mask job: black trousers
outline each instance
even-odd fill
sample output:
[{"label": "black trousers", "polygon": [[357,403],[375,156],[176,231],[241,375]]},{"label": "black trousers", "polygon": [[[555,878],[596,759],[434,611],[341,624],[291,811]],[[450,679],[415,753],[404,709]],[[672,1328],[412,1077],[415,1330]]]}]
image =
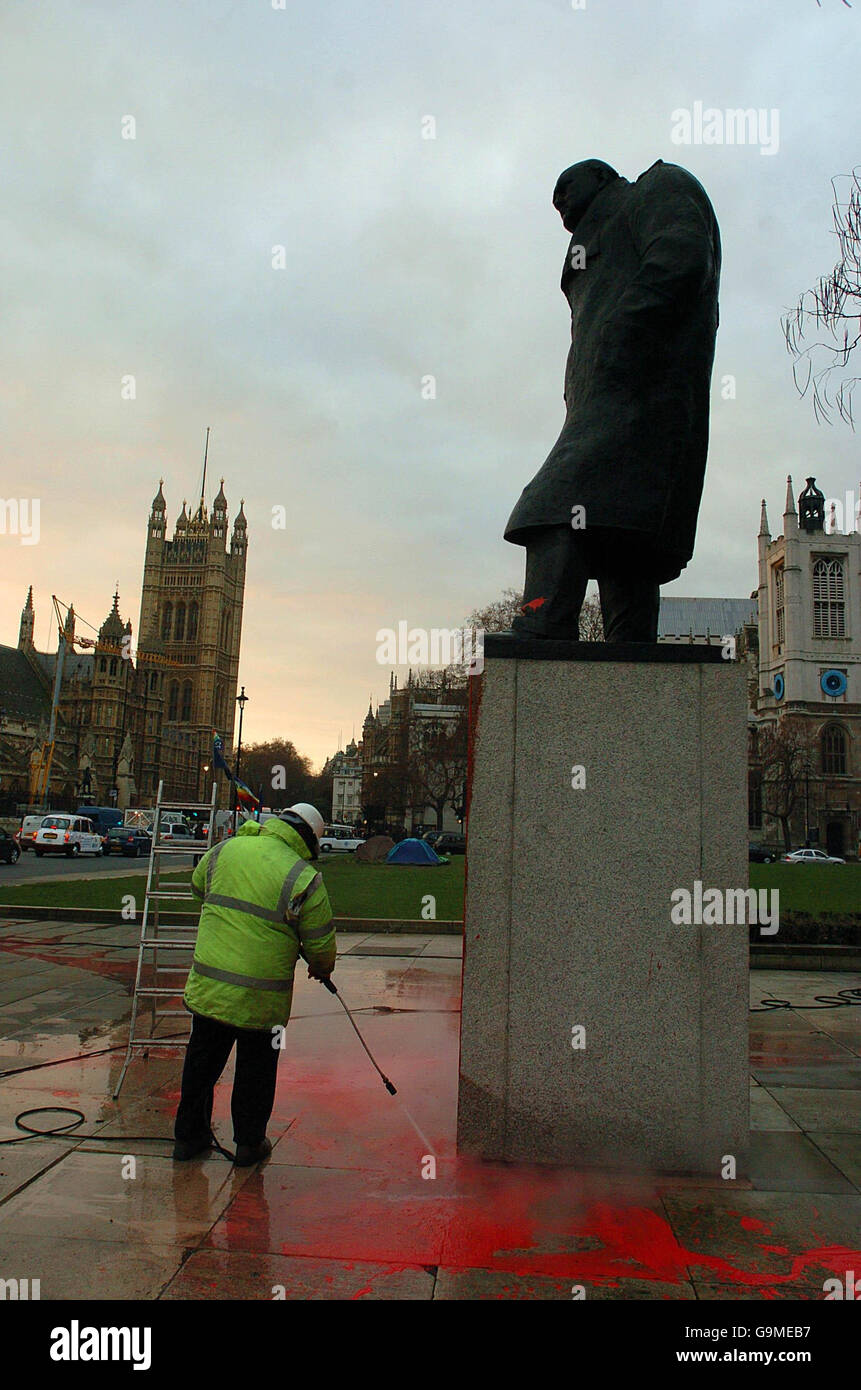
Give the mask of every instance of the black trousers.
[{"label": "black trousers", "polygon": [[642,548],[633,554],[635,537],[628,544],[620,533],[615,542],[561,525],[536,528],[527,534],[526,576],[524,590],[524,614],[513,619],[512,630],[522,637],[534,636],[579,641],[579,617],[590,577],[597,579],[606,642],[657,642],[660,584],[650,577]]},{"label": "black trousers", "polygon": [[265,1137],[274,1102],[279,1048],[273,1046],[272,1030],[243,1030],[195,1013],[183,1070],[181,1096],[176,1116],[174,1133],[177,1141],[194,1142],[206,1139],[210,1134],[214,1087],[220,1077],[235,1042],[237,1051],[231,1106],[235,1145],[258,1146]]}]

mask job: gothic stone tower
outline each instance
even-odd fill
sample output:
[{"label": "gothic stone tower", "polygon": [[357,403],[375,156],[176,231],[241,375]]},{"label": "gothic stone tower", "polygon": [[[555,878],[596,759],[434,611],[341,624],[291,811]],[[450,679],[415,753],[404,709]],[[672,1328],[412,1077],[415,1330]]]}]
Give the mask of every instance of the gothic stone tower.
[{"label": "gothic stone tower", "polygon": [[796,509],[792,480],[788,479],[782,534],[772,539],[763,500],[758,546],[759,570],[758,614],[759,630],[759,676],[753,711],[754,725],[779,723],[789,716],[805,730],[808,743],[802,795],[792,819],[796,847],[803,844],[809,827],[811,842],[841,857],[854,857],[861,841],[861,535],[849,517],[845,534],[832,521],[826,530],[825,499],[810,477]]},{"label": "gothic stone tower", "polygon": [[[242,503],[229,538],[227,504],[222,481],[209,516],[203,496],[193,516],[187,515],[185,501],[171,541],[167,537],[166,506],[161,482],[150,513],[144,568],[139,633],[139,659],[160,685],[163,696],[160,746],[155,732],[144,756],[144,778],[164,777],[166,793],[176,798],[207,799],[213,776],[211,768],[213,730],[222,734],[226,752],[232,751],[246,564],[247,526]],[[152,789],[151,782],[144,781],[148,794]]]}]

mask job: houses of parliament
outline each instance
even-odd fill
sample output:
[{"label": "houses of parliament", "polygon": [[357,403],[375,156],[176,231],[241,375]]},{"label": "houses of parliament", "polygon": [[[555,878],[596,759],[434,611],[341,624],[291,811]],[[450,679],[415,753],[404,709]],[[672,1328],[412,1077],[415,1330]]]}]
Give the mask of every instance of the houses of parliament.
[{"label": "houses of parliament", "polygon": [[118,592],[97,636],[80,635],[73,607],[63,613],[63,639],[57,631],[57,651],[37,652],[34,641],[35,609],[31,587],[21,615],[17,647],[0,646],[0,793],[6,814],[33,800],[34,773],[47,741],[58,663],[61,659],[55,736],[50,777],[52,806],[69,806],[83,795],[95,804],[152,805],[161,779],[169,799],[209,800],[213,731],[220,732],[228,755],[232,747],[247,554],[247,525],[242,503],[230,527],[223,481],[209,511],[203,496],[192,515],[183,504],[170,539],[162,482],[152,503],[148,522],[138,632],[122,616]]}]

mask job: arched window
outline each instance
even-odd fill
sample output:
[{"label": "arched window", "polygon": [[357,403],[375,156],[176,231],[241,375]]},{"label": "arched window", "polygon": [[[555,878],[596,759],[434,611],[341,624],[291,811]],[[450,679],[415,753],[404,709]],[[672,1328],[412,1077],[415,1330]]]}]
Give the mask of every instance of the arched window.
[{"label": "arched window", "polygon": [[177,604],[174,634],[175,640],[179,641],[184,639],[185,633],[186,608],[184,603],[181,602]]},{"label": "arched window", "polygon": [[192,682],[186,681],[183,685],[181,718],[183,722],[190,722],[192,717]]},{"label": "arched window", "polygon": [[821,742],[822,752],[822,769],[824,774],[838,775],[847,773],[847,740],[845,732],[839,725],[831,724],[824,729]]},{"label": "arched window", "polygon": [[157,689],[157,685],[158,677],[156,672],[152,672],[150,676],[149,688],[151,692],[155,692]]},{"label": "arched window", "polygon": [[117,673],[117,658],[111,658],[110,663],[110,670],[109,672],[110,676],[115,677]]},{"label": "arched window", "polygon": [[173,608],[172,603],[168,601],[165,605],[163,612],[162,621],[161,638],[165,641],[170,638],[172,625],[173,613]]},{"label": "arched window", "polygon": [[100,672],[104,673],[107,669],[107,660],[104,656],[100,658],[99,668]]},{"label": "arched window", "polygon": [[170,683],[169,691],[168,720],[176,720],[177,718],[179,695],[179,683],[175,680]]},{"label": "arched window", "polygon": [[189,605],[188,612],[188,617],[187,640],[192,641],[196,639],[198,624],[198,613],[199,611],[197,602],[193,602]]},{"label": "arched window", "polygon": [[758,828],[762,826],[762,775],[760,769],[753,769],[749,772],[748,787],[748,820],[749,828]]},{"label": "arched window", "polygon": [[845,637],[845,590],[844,563],[840,558],[828,559],[820,558],[815,561],[813,568],[814,637]]}]

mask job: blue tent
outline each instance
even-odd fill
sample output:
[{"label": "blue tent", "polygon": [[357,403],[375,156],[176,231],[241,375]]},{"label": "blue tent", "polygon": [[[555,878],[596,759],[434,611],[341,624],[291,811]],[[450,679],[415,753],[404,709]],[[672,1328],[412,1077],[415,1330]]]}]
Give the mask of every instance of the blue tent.
[{"label": "blue tent", "polygon": [[431,846],[425,840],[414,838],[407,838],[396,845],[390,850],[386,858],[387,864],[435,866],[448,863],[447,859],[437,855]]}]

